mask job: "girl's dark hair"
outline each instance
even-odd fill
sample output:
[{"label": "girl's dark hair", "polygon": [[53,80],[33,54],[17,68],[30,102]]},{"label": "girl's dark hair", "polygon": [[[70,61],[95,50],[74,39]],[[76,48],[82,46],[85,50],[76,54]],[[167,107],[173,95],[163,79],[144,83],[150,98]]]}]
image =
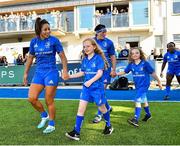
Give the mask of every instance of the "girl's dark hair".
[{"label": "girl's dark hair", "polygon": [[43,19],[42,20],[39,16],[36,20],[35,25],[35,32],[37,36],[40,36],[41,30],[43,25],[45,24],[49,24],[49,22],[47,20]]},{"label": "girl's dark hair", "polygon": [[106,28],[106,26],[102,24],[97,25],[94,30],[94,31],[98,31],[102,29]]},{"label": "girl's dark hair", "polygon": [[167,48],[175,48],[175,43],[174,42],[170,42],[167,44]]}]

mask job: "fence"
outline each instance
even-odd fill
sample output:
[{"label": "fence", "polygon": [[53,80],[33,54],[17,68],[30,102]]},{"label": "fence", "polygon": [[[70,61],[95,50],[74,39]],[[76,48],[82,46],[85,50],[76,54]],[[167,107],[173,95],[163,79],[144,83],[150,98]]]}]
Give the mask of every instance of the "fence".
[{"label": "fence", "polygon": [[[25,66],[23,65],[16,65],[12,66],[0,66],[0,85],[22,85],[23,81],[23,77]],[[80,78],[70,79],[67,81],[63,81],[61,77],[62,70],[62,66],[61,64],[57,64],[57,65],[59,72],[60,79],[60,83],[73,84],[78,84],[83,82],[83,77]],[[69,74],[73,74],[79,72],[81,69],[80,61],[75,61],[68,63],[68,72]],[[128,61],[126,60],[117,60],[116,69],[117,72],[122,71],[124,70],[128,63]],[[162,61],[150,61],[150,63],[155,69],[156,72],[159,77]],[[37,65],[33,65],[30,70],[28,77],[28,83],[30,83],[33,77],[36,66]],[[130,82],[131,81],[133,80],[131,73],[126,75],[126,76]],[[160,81],[165,81],[165,74],[166,70],[165,68],[164,74],[164,78],[159,78],[162,80]],[[113,78],[112,81],[114,80]]]}]

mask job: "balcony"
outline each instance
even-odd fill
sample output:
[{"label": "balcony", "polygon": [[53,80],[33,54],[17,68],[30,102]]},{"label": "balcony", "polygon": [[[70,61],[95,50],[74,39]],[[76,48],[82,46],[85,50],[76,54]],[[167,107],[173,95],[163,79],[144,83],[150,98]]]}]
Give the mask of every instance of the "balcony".
[{"label": "balcony", "polygon": [[129,27],[129,18],[128,13],[119,13],[121,14],[113,15],[107,15],[96,17],[95,18],[95,25],[102,24],[103,24],[108,28],[124,27]]},{"label": "balcony", "polygon": [[[35,19],[33,19],[31,15],[27,16],[13,15],[6,16],[8,15],[4,16],[0,16],[0,33],[1,35],[18,34],[32,34],[34,33]],[[70,13],[72,15],[67,15],[66,11],[61,14],[57,15],[48,14],[38,15],[35,17],[41,17],[42,19],[46,19],[50,24],[50,26],[53,32],[54,31],[70,32],[74,31],[74,24],[73,13],[74,12]],[[69,14],[69,12],[67,13]]]}]

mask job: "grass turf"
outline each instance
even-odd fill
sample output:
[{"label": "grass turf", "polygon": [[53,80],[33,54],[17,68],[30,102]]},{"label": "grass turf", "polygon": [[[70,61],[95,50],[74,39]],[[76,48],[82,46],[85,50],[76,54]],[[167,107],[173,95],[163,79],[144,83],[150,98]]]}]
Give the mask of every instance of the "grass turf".
[{"label": "grass turf", "polygon": [[[3,145],[46,145],[66,145],[64,144],[73,145],[105,145],[129,145],[133,144],[138,145],[144,144],[153,145],[151,144],[158,145],[158,144],[165,145],[180,144],[180,123],[179,125],[180,117],[180,103],[170,103],[166,102],[160,103],[150,103],[150,109],[152,113],[152,119],[146,123],[140,121],[140,127],[136,128],[128,124],[127,121],[128,118],[133,116],[134,110],[134,104],[131,102],[126,102],[114,101],[110,103],[113,108],[113,112],[111,114],[111,121],[114,128],[114,132],[109,136],[104,136],[102,133],[105,125],[104,121],[98,124],[92,124],[91,122],[94,117],[97,107],[93,104],[89,104],[87,110],[81,132],[81,141],[72,141],[65,137],[65,133],[71,131],[74,125],[75,121],[78,104],[78,101],[63,101],[59,100],[55,101],[56,107],[56,129],[53,133],[46,135],[42,133],[42,129],[40,130],[36,128],[37,125],[40,120],[39,114],[35,111],[27,101],[22,99],[0,99],[0,144]],[[141,118],[142,119],[144,115],[144,111],[142,109]]]}]

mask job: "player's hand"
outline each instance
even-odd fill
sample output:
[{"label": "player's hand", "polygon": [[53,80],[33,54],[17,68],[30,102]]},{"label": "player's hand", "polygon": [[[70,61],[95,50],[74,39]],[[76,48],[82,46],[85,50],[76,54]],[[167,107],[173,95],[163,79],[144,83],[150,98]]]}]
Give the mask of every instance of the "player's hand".
[{"label": "player's hand", "polygon": [[69,74],[68,73],[64,73],[63,71],[62,76],[63,81],[64,80],[68,80],[69,78]]},{"label": "player's hand", "polygon": [[90,80],[88,81],[87,81],[83,84],[87,87],[90,87],[92,83]]},{"label": "player's hand", "polygon": [[158,82],[158,85],[161,90],[162,90],[163,87],[162,86],[161,82]]},{"label": "player's hand", "polygon": [[120,72],[118,72],[117,71],[116,76],[121,76]]},{"label": "player's hand", "polygon": [[27,80],[28,75],[29,74],[25,73],[23,79],[23,83],[26,87],[28,85],[28,81]]},{"label": "player's hand", "polygon": [[160,76],[162,79],[163,77],[163,73],[161,71]]},{"label": "player's hand", "polygon": [[116,73],[113,69],[110,74],[112,78],[113,76],[113,78],[116,77],[117,74]]}]

